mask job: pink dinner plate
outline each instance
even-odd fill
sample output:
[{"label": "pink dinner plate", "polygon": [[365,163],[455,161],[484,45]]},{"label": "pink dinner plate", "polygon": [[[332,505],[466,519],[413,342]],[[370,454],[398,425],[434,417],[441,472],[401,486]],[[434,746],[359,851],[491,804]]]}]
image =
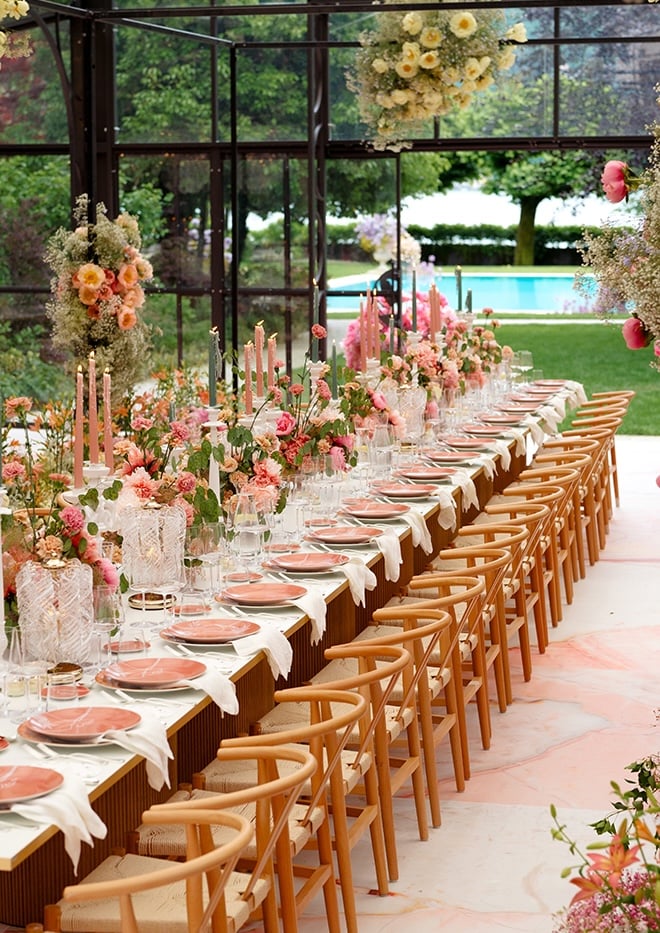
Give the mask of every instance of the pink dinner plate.
[{"label": "pink dinner plate", "polygon": [[0,751],[3,751],[9,748],[9,744],[8,740],[4,737],[0,735]]},{"label": "pink dinner plate", "polygon": [[114,663],[105,668],[103,673],[121,686],[129,686],[146,689],[171,685],[183,680],[187,680],[201,676],[206,670],[206,665],[198,661],[190,659],[162,658],[140,658]]},{"label": "pink dinner plate", "polygon": [[253,583],[228,587],[223,592],[223,597],[240,605],[253,606],[265,606],[282,604],[299,598],[305,595],[307,591],[304,587],[292,584],[280,583]]},{"label": "pink dinner plate", "polygon": [[539,402],[528,402],[526,403],[517,403],[509,405],[501,405],[500,407],[503,412],[514,414],[519,412],[521,413],[525,413],[538,410]]},{"label": "pink dinner plate", "polygon": [[442,437],[442,441],[450,446],[459,450],[473,450],[480,447],[484,448],[489,445],[485,443],[480,444],[473,439],[468,437],[447,435]]},{"label": "pink dinner plate", "polygon": [[280,570],[294,572],[327,572],[337,568],[348,562],[350,558],[343,554],[299,552],[297,553],[278,556],[271,559],[271,564]]},{"label": "pink dinner plate", "polygon": [[456,469],[449,467],[445,468],[437,467],[429,467],[421,465],[400,469],[394,475],[414,480],[429,481],[441,480],[456,474]]},{"label": "pink dinner plate", "polygon": [[[44,687],[41,691],[41,696],[45,698],[49,696],[53,699],[61,699],[66,700],[71,699],[71,684],[53,684],[48,688]],[[87,696],[90,692],[89,687],[83,684],[75,684],[76,693],[79,698]]]},{"label": "pink dinner plate", "polygon": [[339,525],[334,527],[320,529],[309,534],[308,537],[311,540],[334,545],[355,545],[367,543],[372,539],[383,534],[382,529],[362,528],[351,525]]},{"label": "pink dinner plate", "polygon": [[497,424],[514,425],[519,423],[522,416],[513,414],[483,413],[485,414],[479,416],[481,420],[488,424]]},{"label": "pink dinner plate", "polygon": [[489,425],[473,424],[468,424],[463,426],[467,432],[476,436],[497,437],[502,433],[502,429],[503,428]]},{"label": "pink dinner plate", "polygon": [[99,707],[91,706],[80,708],[63,708],[32,716],[27,721],[28,727],[46,737],[72,741],[88,741],[98,737],[110,730],[124,730],[134,728],[141,720],[140,714],[129,709],[113,707]]},{"label": "pink dinner plate", "polygon": [[40,797],[52,792],[62,785],[65,776],[52,769],[37,767],[17,765],[0,767],[0,805],[5,806]]},{"label": "pink dinner plate", "polygon": [[479,451],[475,450],[460,452],[461,451],[439,450],[426,450],[423,455],[430,461],[440,463],[465,463],[469,461],[470,455],[479,456]]},{"label": "pink dinner plate", "polygon": [[535,380],[534,385],[545,387],[560,387],[566,384],[566,380],[560,379],[542,379],[538,380]]},{"label": "pink dinner plate", "polygon": [[424,498],[436,492],[438,488],[434,485],[418,483],[413,484],[397,483],[385,483],[377,487],[376,492],[379,494],[389,498],[398,498],[407,499]]},{"label": "pink dinner plate", "polygon": [[374,502],[370,500],[356,500],[355,502],[343,505],[343,511],[347,514],[357,518],[372,520],[385,520],[398,517],[410,511],[410,507],[404,504]]},{"label": "pink dinner plate", "polygon": [[160,632],[161,636],[167,640],[183,641],[198,644],[222,644],[254,634],[260,630],[260,626],[256,623],[251,621],[231,618],[213,618],[211,619],[197,619],[176,623]]}]

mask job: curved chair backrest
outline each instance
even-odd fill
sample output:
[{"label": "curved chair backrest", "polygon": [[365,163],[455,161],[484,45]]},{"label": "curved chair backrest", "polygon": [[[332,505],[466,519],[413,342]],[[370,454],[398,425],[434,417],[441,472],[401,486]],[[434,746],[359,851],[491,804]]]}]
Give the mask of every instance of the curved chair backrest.
[{"label": "curved chair backrest", "polygon": [[[198,808],[194,810],[171,809],[168,815],[169,821],[186,827],[188,843],[188,859],[184,862],[164,862],[161,869],[128,877],[68,886],[63,890],[63,900],[70,903],[111,898],[118,898],[122,933],[140,933],[131,896],[139,893],[167,887],[184,880],[186,886],[186,904],[189,933],[202,933],[206,930],[222,931],[227,929],[224,892],[236,863],[252,840],[253,829],[249,821],[239,814]],[[226,842],[205,852],[199,832],[202,828],[209,829],[213,826],[220,826],[234,835]],[[207,899],[203,895],[204,878],[207,886]]]}]

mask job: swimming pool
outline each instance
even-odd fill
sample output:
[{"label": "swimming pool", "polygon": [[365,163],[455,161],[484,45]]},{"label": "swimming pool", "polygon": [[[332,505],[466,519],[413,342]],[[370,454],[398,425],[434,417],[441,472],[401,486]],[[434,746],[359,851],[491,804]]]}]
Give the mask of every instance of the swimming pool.
[{"label": "swimming pool", "polygon": [[[472,309],[477,314],[486,306],[496,312],[517,312],[540,313],[554,312],[577,313],[588,309],[588,300],[574,289],[575,276],[569,273],[462,273],[462,297],[464,310],[468,290],[472,290]],[[356,292],[356,295],[328,295],[328,316],[340,316],[358,309],[361,295],[374,285],[375,279],[354,276],[331,281],[330,289]],[[455,276],[452,272],[435,276],[436,285],[446,297],[452,307],[457,306],[457,293]],[[418,280],[417,291],[426,292],[431,284],[430,279]],[[410,281],[404,278],[404,294],[410,287]]]}]

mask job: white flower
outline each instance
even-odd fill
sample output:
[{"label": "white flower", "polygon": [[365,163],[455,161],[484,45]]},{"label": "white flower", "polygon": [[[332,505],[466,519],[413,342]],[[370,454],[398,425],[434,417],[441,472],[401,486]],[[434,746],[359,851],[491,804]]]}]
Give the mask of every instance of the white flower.
[{"label": "white flower", "polygon": [[511,41],[521,43],[525,43],[527,39],[526,29],[523,23],[519,22],[510,27],[505,34],[505,37]]},{"label": "white flower", "polygon": [[460,75],[457,69],[453,67],[448,67],[443,70],[441,75],[441,79],[444,84],[449,85],[453,85],[457,83],[460,79]]},{"label": "white flower", "polygon": [[385,109],[391,109],[394,105],[393,99],[390,95],[383,92],[379,92],[376,96],[376,103],[381,107]]},{"label": "white flower", "polygon": [[402,24],[403,30],[411,35],[416,35],[422,30],[423,22],[421,15],[417,12],[409,12],[403,17]]},{"label": "white flower", "polygon": [[438,66],[440,61],[438,51],[432,50],[422,54],[419,60],[419,65],[424,69],[429,70]]},{"label": "white flower", "polygon": [[402,46],[402,60],[412,63],[418,63],[421,51],[419,44],[415,42],[404,42]]},{"label": "white flower", "polygon": [[383,58],[379,57],[374,59],[371,66],[374,71],[379,74],[385,74],[389,69],[389,65]]},{"label": "white flower", "polygon": [[418,64],[404,60],[397,62],[395,69],[400,78],[408,79],[417,75],[418,71]]},{"label": "white flower", "polygon": [[427,27],[422,30],[420,37],[420,44],[426,48],[436,48],[442,43],[442,34],[437,27]]},{"label": "white flower", "polygon": [[470,80],[476,80],[481,75],[482,71],[481,65],[478,59],[474,57],[471,57],[466,60],[464,71],[465,76]]},{"label": "white flower", "polygon": [[449,27],[453,34],[459,38],[466,38],[474,34],[478,27],[477,20],[471,12],[467,11],[463,12],[458,12],[453,15],[450,20]]},{"label": "white flower", "polygon": [[406,90],[400,89],[396,89],[392,91],[391,98],[393,102],[397,105],[403,105],[407,103],[409,99],[409,94]]},{"label": "white flower", "polygon": [[509,70],[513,65],[515,61],[515,53],[512,47],[508,46],[501,51],[497,59],[497,67],[501,70]]}]

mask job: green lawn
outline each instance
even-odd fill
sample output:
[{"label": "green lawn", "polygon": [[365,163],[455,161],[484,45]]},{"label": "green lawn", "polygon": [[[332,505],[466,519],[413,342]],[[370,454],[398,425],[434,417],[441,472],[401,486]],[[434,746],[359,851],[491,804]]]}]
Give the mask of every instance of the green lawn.
[{"label": "green lawn", "polygon": [[660,435],[660,407],[658,403],[660,388],[660,373],[649,364],[654,358],[651,348],[634,352],[627,348],[622,338],[619,326],[601,323],[591,324],[525,324],[503,323],[496,331],[497,341],[516,350],[526,349],[533,353],[534,365],[543,371],[544,377],[575,379],[583,384],[588,395],[595,391],[614,389],[634,389],[637,394],[630,406],[620,432],[625,434]]}]

